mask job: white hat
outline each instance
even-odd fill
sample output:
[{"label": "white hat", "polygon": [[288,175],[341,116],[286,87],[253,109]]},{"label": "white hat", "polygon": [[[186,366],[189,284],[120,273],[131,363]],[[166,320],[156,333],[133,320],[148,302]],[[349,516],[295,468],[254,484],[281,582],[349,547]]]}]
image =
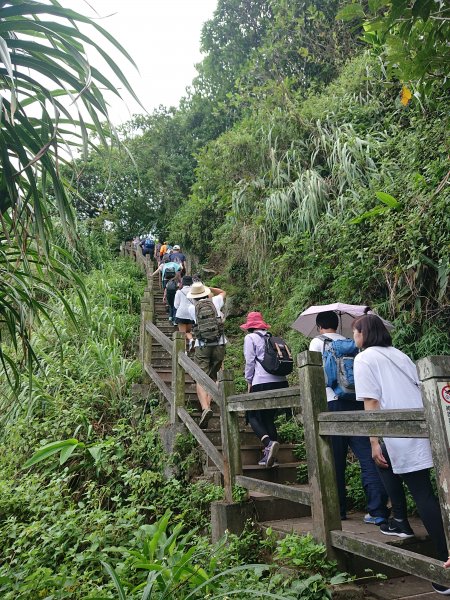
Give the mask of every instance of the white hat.
[{"label": "white hat", "polygon": [[203,286],[205,285],[201,282],[196,282],[192,284],[192,285],[189,292],[188,291],[187,297],[192,299],[201,298],[209,296],[210,292],[210,288]]},{"label": "white hat", "polygon": [[178,245],[174,245],[172,249],[175,250],[180,250],[180,246]]}]

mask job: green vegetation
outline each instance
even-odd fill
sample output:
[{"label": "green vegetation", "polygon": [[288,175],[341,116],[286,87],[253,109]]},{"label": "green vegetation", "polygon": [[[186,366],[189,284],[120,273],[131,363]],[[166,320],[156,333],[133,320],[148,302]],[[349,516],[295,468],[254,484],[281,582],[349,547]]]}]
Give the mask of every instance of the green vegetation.
[{"label": "green vegetation", "polygon": [[[251,523],[244,533],[212,548],[208,538],[210,501],[222,498],[222,489],[200,478],[199,452],[190,435],[178,435],[171,461],[164,454],[158,431],[166,422],[166,412],[155,397],[139,398],[132,386],[143,374],[135,358],[139,305],[144,285],[141,273],[128,263],[110,260],[110,251],[123,239],[151,230],[176,242],[216,273],[211,282],[229,291],[227,329],[230,340],[225,366],[235,371],[237,392],[243,392],[240,322],[248,310],[261,310],[275,333],[281,333],[297,353],[309,343],[289,326],[307,305],[337,301],[369,304],[395,323],[394,343],[414,358],[432,354],[449,354],[450,199],[448,161],[448,47],[449,9],[445,3],[428,0],[370,0],[364,3],[317,0],[291,4],[282,0],[219,0],[213,18],[204,25],[201,42],[204,58],[190,89],[177,108],[161,108],[148,116],[136,116],[118,129],[121,142],[110,143],[106,106],[100,89],[117,90],[117,85],[86,61],[86,48],[94,44],[81,28],[93,27],[128,60],[126,52],[98,25],[50,0],[45,2],[10,2],[2,8],[0,58],[2,65],[0,188],[0,437],[3,445],[0,460],[0,596],[6,600],[193,598],[229,596],[320,599],[330,597],[329,584],[346,580],[311,539],[289,536],[279,544],[272,533],[263,538]],[[295,420],[279,419],[281,439],[297,444],[297,459],[305,460],[303,432]],[[355,508],[364,504],[357,463],[348,467],[348,485]],[[71,140],[83,155],[60,169],[58,147]],[[64,105],[63,95],[84,105],[93,126]],[[101,58],[124,87],[129,84],[101,47]],[[305,481],[305,467],[299,466],[298,481]],[[235,501],[243,500],[242,489],[235,489]],[[39,106],[39,118],[29,115]]]},{"label": "green vegetation", "polygon": [[[108,143],[101,120],[107,120],[108,112],[102,89],[118,95],[118,82],[134,96],[133,91],[119,67],[109,54],[113,48],[121,58],[134,65],[132,59],[116,40],[97,23],[72,10],[64,8],[56,1],[13,1],[2,4],[0,30],[1,95],[0,104],[0,366],[12,385],[17,387],[20,368],[27,363],[30,370],[36,357],[30,338],[30,323],[35,319],[51,319],[47,306],[47,298],[56,295],[64,302],[60,289],[62,283],[76,286],[81,296],[83,289],[69,255],[55,244],[55,225],[64,232],[65,243],[75,247],[76,221],[68,193],[70,182],[61,175],[60,166],[72,152],[82,151],[87,157],[89,147],[95,147],[88,134],[98,135],[106,148]],[[98,53],[99,70],[90,65],[86,55],[90,50]]]}]

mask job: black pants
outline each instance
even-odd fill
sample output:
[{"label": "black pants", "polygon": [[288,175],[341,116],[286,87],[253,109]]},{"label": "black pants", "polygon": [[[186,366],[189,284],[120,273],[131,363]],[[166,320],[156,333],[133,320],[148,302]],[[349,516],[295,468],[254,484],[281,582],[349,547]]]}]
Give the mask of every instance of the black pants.
[{"label": "black pants", "polygon": [[430,468],[398,475],[393,472],[389,456],[386,447],[382,444],[383,455],[389,464],[389,468],[377,467],[384,486],[391,500],[393,516],[398,519],[407,519],[407,507],[403,481],[407,486],[416,504],[421,519],[437,550],[437,556],[439,560],[446,561],[448,556],[447,546],[439,503],[434,493],[430,479]]},{"label": "black pants", "polygon": [[[267,436],[273,441],[277,441],[278,436],[274,420],[280,413],[280,409],[267,409],[265,410],[260,410],[246,411],[246,419],[249,424],[256,435],[261,439],[265,436]],[[259,384],[252,386],[251,393],[286,388],[290,386],[286,380],[281,382],[274,382],[262,384]]]}]

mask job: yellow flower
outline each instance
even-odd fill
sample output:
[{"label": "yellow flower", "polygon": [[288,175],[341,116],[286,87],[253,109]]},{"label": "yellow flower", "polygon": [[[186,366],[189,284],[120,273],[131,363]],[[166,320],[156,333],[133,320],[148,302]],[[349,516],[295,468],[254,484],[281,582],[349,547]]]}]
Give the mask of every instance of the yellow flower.
[{"label": "yellow flower", "polygon": [[403,106],[407,106],[410,101],[412,97],[412,94],[410,90],[404,84],[402,87],[400,100]]}]

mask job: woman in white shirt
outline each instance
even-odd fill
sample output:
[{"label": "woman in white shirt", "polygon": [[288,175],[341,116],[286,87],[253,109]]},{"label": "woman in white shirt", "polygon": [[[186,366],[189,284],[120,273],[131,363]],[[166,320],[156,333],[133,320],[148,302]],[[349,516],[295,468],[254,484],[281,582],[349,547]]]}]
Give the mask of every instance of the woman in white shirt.
[{"label": "woman in white shirt", "polygon": [[[403,486],[404,481],[410,491],[422,520],[437,549],[438,559],[447,561],[448,553],[439,502],[434,494],[430,478],[430,469],[433,465],[429,439],[413,438],[386,438],[383,445],[376,436],[369,439],[372,447],[372,456],[379,470],[381,478],[392,503],[393,517],[379,528],[382,534],[406,538],[414,535],[407,519],[406,502]],[[363,351],[356,356],[354,363],[355,386],[357,399],[363,401],[366,410],[415,409],[423,407],[419,384],[415,365],[407,355],[392,346],[391,336],[380,318],[376,315],[368,314],[356,319],[353,324],[354,341]],[[450,595],[450,588],[433,583],[434,590],[443,595]]]},{"label": "woman in white shirt", "polygon": [[186,275],[182,277],[180,289],[176,292],[174,303],[174,307],[176,311],[175,321],[178,326],[179,331],[185,334],[187,349],[189,350],[193,341],[193,337],[191,332],[193,323],[190,316],[189,307],[192,306],[192,302],[187,297],[193,282],[192,277]]}]

